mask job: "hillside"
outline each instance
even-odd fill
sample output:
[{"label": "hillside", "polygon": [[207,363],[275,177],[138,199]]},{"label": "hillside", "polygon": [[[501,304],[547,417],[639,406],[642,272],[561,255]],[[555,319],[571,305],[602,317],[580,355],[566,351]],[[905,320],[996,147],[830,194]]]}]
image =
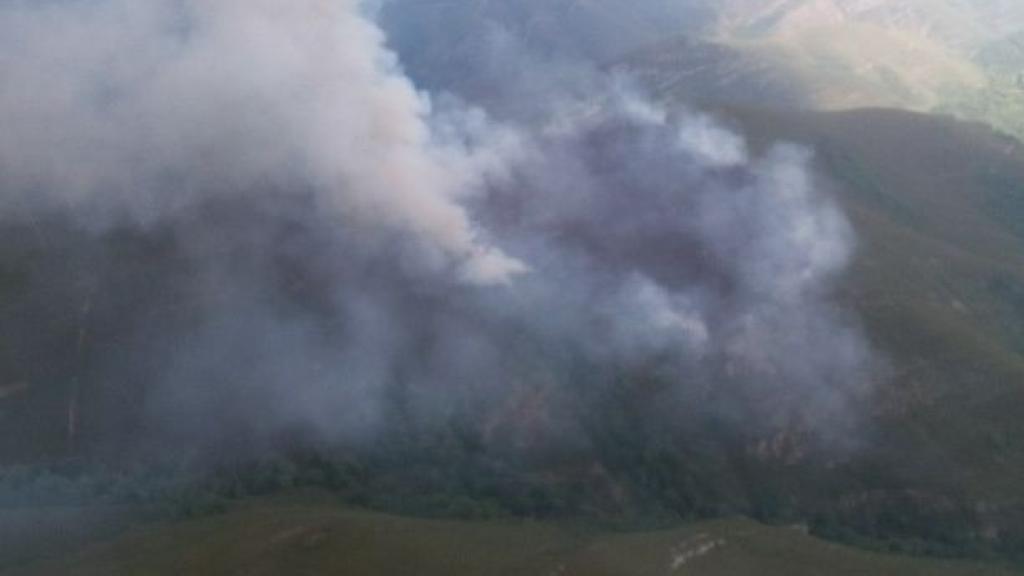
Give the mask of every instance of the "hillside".
[{"label": "hillside", "polygon": [[720,3],[718,27],[722,32],[749,35],[791,34],[831,25],[868,24],[880,29],[916,34],[955,49],[972,50],[1019,30],[1024,13],[1024,8],[1011,0],[978,0],[956,1],[902,0],[727,0]]},{"label": "hillside", "polygon": [[[1017,81],[1024,64],[1014,39],[1024,26],[1024,10],[1018,2],[944,2],[901,0],[859,1],[821,0],[787,1],[722,2],[718,7],[715,24],[694,34],[704,41],[735,51],[773,71],[772,78],[790,78],[814,108],[836,110],[881,106],[921,111],[940,111],[971,120],[983,121],[1005,132],[1019,136],[1024,135],[1020,112],[1024,106],[1024,92]],[[679,73],[668,55],[688,49],[657,42],[642,53],[660,55],[650,59],[636,54],[628,61],[642,76],[670,78]],[[772,92],[760,92],[760,105],[770,107],[789,106],[791,102],[774,98]],[[666,96],[685,94],[685,89],[675,88],[656,81],[649,84]],[[751,97],[739,90],[731,97],[727,94],[718,95],[719,101]],[[698,85],[705,80],[698,76],[693,83]]]},{"label": "hillside", "polygon": [[[819,574],[824,564],[839,574],[998,574],[996,568],[920,560],[924,556],[1024,563],[1024,158],[1023,9],[1008,1],[824,0],[705,2],[578,0],[383,2],[379,29],[356,3],[167,5],[167,12],[127,11],[165,44],[109,75],[106,66],[146,40],[125,37],[88,51],[110,19],[61,13],[73,47],[52,58],[47,34],[7,42],[27,54],[0,63],[27,63],[0,92],[0,110],[21,136],[4,140],[0,188],[11,209],[0,218],[0,574],[406,572],[411,564],[439,574]],[[52,14],[24,9],[0,23],[47,31]],[[203,24],[165,23],[182,9]],[[296,490],[324,490],[330,496],[284,498]],[[664,528],[662,532],[615,531],[625,525]]]},{"label": "hillside", "polygon": [[612,532],[577,525],[518,521],[464,522],[410,519],[356,511],[321,502],[313,504],[249,503],[221,516],[164,525],[140,525],[116,537],[99,538],[48,558],[44,556],[17,567],[0,568],[2,576],[104,576],[115,573],[148,576],[188,574],[197,576],[242,573],[254,576],[339,574],[390,575],[405,573],[412,567],[422,576],[647,576],[681,574],[700,576],[818,576],[826,566],[836,576],[871,574],[875,576],[1007,576],[1013,572],[960,562],[902,558],[853,550],[808,537],[797,528],[768,527],[744,520],[721,520],[656,532]]},{"label": "hillside", "polygon": [[940,112],[989,124],[1011,135],[1024,136],[1024,91],[1019,84],[1024,62],[1018,39],[1024,28],[1024,7],[1013,0],[817,0],[649,1],[628,4],[614,0],[587,2],[520,2],[513,7],[494,2],[463,0],[455,2],[391,2],[384,7],[382,20],[411,75],[429,88],[452,89],[487,104],[541,96],[545,85],[558,82],[565,90],[587,92],[587,66],[609,66],[636,74],[647,89],[662,97],[779,108],[843,110],[867,107],[889,107],[925,112]]},{"label": "hillside", "polygon": [[[416,437],[414,427],[379,440],[355,491],[394,510],[419,509],[434,496],[476,499],[512,513],[571,515],[584,510],[604,516],[667,513],[684,517],[737,513],[792,520],[813,520],[816,531],[843,539],[868,538],[916,551],[918,536],[958,551],[991,546],[1015,555],[1024,507],[1024,426],[1016,410],[1024,400],[1024,188],[1020,145],[981,126],[939,117],[887,110],[829,113],[730,108],[718,114],[750,135],[755,148],[781,138],[814,147],[815,165],[854,222],[859,244],[853,267],[840,284],[840,297],[860,318],[885,370],[859,409],[866,417],[850,440],[857,450],[839,457],[840,468],[809,453],[800,430],[767,439],[733,434],[697,405],[674,408],[693,419],[680,435],[667,438],[645,428],[646,405],[658,399],[656,386],[639,384],[629,392],[603,399],[586,421],[591,442],[585,450],[521,462],[457,426],[439,436]],[[0,400],[1,452],[11,462],[82,454],[120,462],[147,448],[145,413],[137,409],[148,390],[132,379],[134,364],[124,364],[125,378],[105,381],[90,376],[93,364],[143,321],[168,326],[189,321],[191,312],[181,307],[180,271],[171,237],[116,235],[97,245],[53,222],[6,230],[5,331],[7,370],[33,385],[11,386]],[[13,481],[58,498],[78,492],[56,472]],[[512,403],[491,416],[501,423],[518,417],[523,405]],[[76,398],[76,441],[69,446],[69,398]],[[85,494],[109,495],[103,480],[85,480]],[[243,456],[249,448],[231,436],[217,442]],[[31,361],[54,350],[62,362]],[[24,339],[26,321],[40,328]],[[90,283],[75,279],[85,269]]]},{"label": "hillside", "polygon": [[748,130],[766,137],[782,137],[814,147],[821,167],[829,173],[860,235],[859,256],[843,291],[860,313],[877,347],[891,362],[891,380],[883,386],[878,409],[881,423],[895,428],[885,433],[886,443],[903,444],[901,459],[917,460],[934,474],[960,478],[980,499],[1021,501],[1024,472],[1024,448],[1018,440],[1024,430],[1016,410],[1024,398],[1024,238],[1019,223],[1024,220],[1024,165],[1020,144],[992,133],[988,128],[941,118],[880,109],[830,114],[738,112],[737,117]]}]

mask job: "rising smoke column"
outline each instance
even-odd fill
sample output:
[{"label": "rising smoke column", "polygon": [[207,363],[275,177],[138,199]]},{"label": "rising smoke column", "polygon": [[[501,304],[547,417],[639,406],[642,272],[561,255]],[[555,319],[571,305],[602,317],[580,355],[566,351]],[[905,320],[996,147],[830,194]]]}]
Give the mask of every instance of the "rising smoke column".
[{"label": "rising smoke column", "polygon": [[[606,78],[591,78],[597,96],[538,100],[522,125],[498,125],[457,98],[418,93],[386,46],[384,36],[354,1],[272,0],[91,0],[0,3],[0,183],[9,223],[60,213],[91,233],[98,253],[101,315],[94,319],[118,346],[95,351],[96,381],[142,388],[149,427],[201,444],[239,436],[263,439],[298,429],[332,441],[369,441],[400,426],[427,434],[458,420],[490,442],[530,449],[561,442],[586,447],[585,417],[595,392],[629,386],[638,374],[659,379],[673,399],[650,417],[671,428],[676,408],[735,411],[734,425],[772,431],[796,421],[822,435],[849,416],[849,400],[865,382],[869,353],[854,324],[831,304],[828,290],[845,268],[854,245],[849,227],[835,206],[817,192],[810,152],[786,145],[755,156],[740,136],[702,115],[661,109]],[[126,263],[108,243],[112,232],[128,230],[132,241],[156,238],[161,257]],[[155,302],[128,308],[138,293],[135,277],[156,276],[175,288]],[[147,308],[167,307],[170,321],[153,322]]]},{"label": "rising smoke column", "polygon": [[91,0],[79,2],[49,0],[42,2],[10,2],[0,7],[0,47],[3,81],[0,85],[0,162],[8,203],[32,210],[65,209],[93,219],[101,226],[122,221],[151,222],[220,193],[271,186],[283,188],[303,186],[316,190],[322,207],[346,218],[407,232],[429,256],[455,261],[470,280],[494,283],[522,270],[522,265],[481,241],[457,199],[479,185],[489,168],[487,153],[449,147],[435,141],[430,127],[431,105],[402,75],[379,30],[362,15],[357,1],[226,0],[214,2],[162,0]]}]

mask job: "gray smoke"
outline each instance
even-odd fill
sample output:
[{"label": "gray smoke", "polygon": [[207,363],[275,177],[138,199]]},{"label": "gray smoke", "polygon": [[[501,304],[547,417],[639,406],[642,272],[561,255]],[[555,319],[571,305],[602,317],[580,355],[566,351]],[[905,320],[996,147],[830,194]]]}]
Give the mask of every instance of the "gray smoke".
[{"label": "gray smoke", "polygon": [[[819,189],[811,151],[783,144],[755,154],[736,132],[700,112],[661,108],[584,61],[577,68],[588,94],[565,89],[559,67],[571,67],[572,54],[541,70],[538,56],[510,42],[499,55],[523,72],[506,82],[538,86],[516,112],[490,120],[485,96],[418,93],[385,43],[385,36],[355,0],[86,0],[0,3],[0,181],[7,223],[65,217],[104,247],[119,230],[125,243],[147,238],[156,245],[132,263],[161,277],[159,294],[133,308],[125,303],[145,298],[129,280],[95,291],[113,319],[132,311],[134,321],[96,330],[116,335],[116,350],[98,349],[91,374],[111,386],[144,390],[145,428],[218,444],[225,437],[262,440],[295,430],[343,442],[369,440],[399,424],[423,430],[456,420],[469,422],[491,441],[529,447],[554,442],[587,443],[578,421],[593,398],[643,379],[658,381],[666,427],[682,411],[735,410],[737,422],[765,431],[794,426],[828,437],[857,415],[850,407],[870,378],[870,354],[854,322],[831,303],[830,291],[853,255],[853,232],[838,209]],[[76,271],[106,287],[103,265]],[[102,248],[95,259],[117,263],[116,249]]]},{"label": "gray smoke", "polygon": [[400,73],[379,29],[361,15],[357,1],[318,2],[232,1],[204,2],[91,0],[79,2],[17,2],[4,6],[0,22],[0,47],[4,56],[0,111],[4,134],[0,144],[0,167],[7,184],[30,209],[59,202],[109,225],[118,218],[146,224],[201,201],[220,190],[241,190],[269,186],[285,189],[297,183],[317,191],[321,208],[361,222],[408,231],[428,252],[462,261],[467,275],[482,281],[501,280],[523,267],[481,241],[457,199],[480,185],[495,158],[484,148],[468,150],[435,140],[430,127],[430,103]]}]

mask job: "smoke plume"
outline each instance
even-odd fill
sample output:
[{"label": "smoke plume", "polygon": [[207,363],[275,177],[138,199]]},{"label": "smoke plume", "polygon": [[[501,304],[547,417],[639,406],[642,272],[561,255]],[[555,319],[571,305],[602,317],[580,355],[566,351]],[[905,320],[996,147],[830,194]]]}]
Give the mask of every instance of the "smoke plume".
[{"label": "smoke plume", "polygon": [[[681,414],[713,409],[738,426],[770,431],[793,425],[829,437],[854,415],[850,406],[869,378],[869,352],[853,321],[831,302],[830,291],[855,249],[851,229],[814,177],[813,152],[784,143],[755,153],[737,132],[701,113],[662,107],[584,63],[587,95],[553,86],[517,104],[529,112],[489,114],[486,95],[421,93],[405,75],[383,32],[356,0],[49,0],[0,3],[0,181],[7,235],[29,223],[42,235],[25,298],[40,298],[48,286],[68,287],[75,325],[86,337],[84,360],[70,368],[93,395],[94,410],[127,413],[131,429],[212,444],[261,441],[294,431],[333,441],[366,442],[397,426],[422,431],[461,421],[494,443],[519,446],[586,445],[589,404],[623,389],[646,394],[639,382],[658,382],[656,422],[669,428]],[[11,361],[12,380],[65,377]],[[503,55],[527,66],[542,60],[508,46]],[[561,75],[532,67],[518,78],[554,80]],[[92,417],[97,436],[114,424]]]},{"label": "smoke plume", "polygon": [[430,126],[431,103],[402,76],[380,30],[361,15],[356,1],[283,3],[270,0],[200,2],[102,0],[81,2],[19,2],[3,7],[2,25],[4,64],[0,111],[5,128],[0,158],[7,185],[29,209],[60,202],[70,210],[96,218],[102,227],[125,221],[146,224],[223,192],[272,187],[282,190],[299,187],[316,190],[320,207],[346,219],[405,232],[437,256],[457,261],[474,281],[500,281],[523,267],[481,241],[457,199],[479,185],[491,168],[486,150],[464,150],[436,140]]}]

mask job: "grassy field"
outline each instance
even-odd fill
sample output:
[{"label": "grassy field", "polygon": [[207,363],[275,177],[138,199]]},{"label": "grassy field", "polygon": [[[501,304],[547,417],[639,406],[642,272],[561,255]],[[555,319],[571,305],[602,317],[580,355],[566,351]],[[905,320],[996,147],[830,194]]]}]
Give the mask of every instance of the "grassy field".
[{"label": "grassy field", "polygon": [[[92,543],[72,538],[37,550],[36,558],[0,570],[2,576],[223,575],[317,575],[321,574],[451,576],[570,576],[655,575],[738,576],[865,575],[996,576],[1013,573],[995,566],[893,556],[864,552],[817,540],[795,527],[769,527],[741,519],[697,523],[670,530],[636,533],[603,531],[581,525],[516,521],[463,522],[404,518],[347,509],[318,497],[301,501],[249,502],[221,515],[169,524],[139,525],[112,536],[99,532]],[[0,515],[0,526],[25,522]],[[51,525],[48,533],[60,535],[60,530]]]}]

